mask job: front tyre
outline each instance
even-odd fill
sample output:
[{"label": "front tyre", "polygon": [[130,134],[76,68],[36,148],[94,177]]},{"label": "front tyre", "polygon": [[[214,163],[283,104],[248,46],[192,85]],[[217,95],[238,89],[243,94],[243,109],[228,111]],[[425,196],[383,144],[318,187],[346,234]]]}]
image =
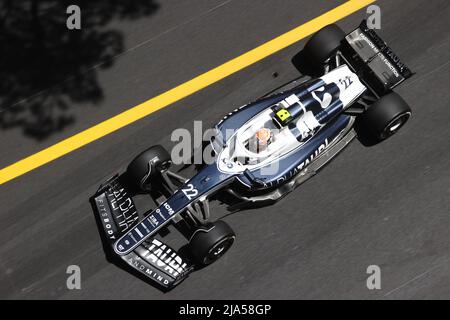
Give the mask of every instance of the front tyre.
[{"label": "front tyre", "polygon": [[235,234],[229,225],[223,221],[219,220],[213,223],[209,223],[201,227],[195,231],[189,242],[189,249],[195,261],[198,265],[205,266],[214,262],[220,258],[232,245],[235,238]]},{"label": "front tyre", "polygon": [[405,101],[396,93],[392,92],[380,98],[363,113],[356,118],[355,128],[361,142],[365,145],[369,146],[377,144],[387,139],[396,133],[409,119],[412,113],[411,109]]},{"label": "front tyre", "polygon": [[137,190],[145,192],[149,191],[152,177],[155,177],[160,171],[168,169],[171,163],[171,159],[170,155],[166,149],[159,145],[155,145],[144,151],[134,158],[127,167],[126,173],[130,182]]},{"label": "front tyre", "polygon": [[344,31],[335,24],[331,24],[326,26],[314,34],[307,42],[303,50],[296,54],[292,59],[293,64],[302,74],[312,76],[318,76],[323,74],[323,68],[326,60],[327,60],[338,50],[345,35]]}]

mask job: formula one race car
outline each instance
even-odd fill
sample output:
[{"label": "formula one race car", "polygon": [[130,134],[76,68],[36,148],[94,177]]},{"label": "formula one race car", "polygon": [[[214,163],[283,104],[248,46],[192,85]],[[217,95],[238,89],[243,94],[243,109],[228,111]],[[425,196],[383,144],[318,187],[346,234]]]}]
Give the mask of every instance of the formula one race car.
[{"label": "formula one race car", "polygon": [[[162,146],[154,146],[141,153],[129,164],[125,173],[113,177],[101,185],[93,200],[99,224],[103,230],[111,254],[144,278],[153,280],[164,289],[170,289],[184,279],[193,270],[210,264],[220,258],[233,244],[236,235],[223,220],[211,221],[209,201],[214,194],[227,193],[241,203],[250,205],[274,203],[312,176],[356,137],[365,145],[374,145],[390,137],[402,127],[411,115],[411,110],[404,100],[391,90],[413,74],[378,35],[363,22],[359,27],[347,35],[337,25],[329,25],[317,32],[291,61],[304,76],[288,83],[278,90],[235,110],[222,119],[215,127],[215,133],[210,142],[215,157],[213,163],[207,164],[194,176],[188,179],[171,170],[171,156]],[[170,223],[189,240],[183,251],[175,251],[156,236]],[[138,194],[150,195],[157,207],[142,214],[138,213],[133,198]]]}]

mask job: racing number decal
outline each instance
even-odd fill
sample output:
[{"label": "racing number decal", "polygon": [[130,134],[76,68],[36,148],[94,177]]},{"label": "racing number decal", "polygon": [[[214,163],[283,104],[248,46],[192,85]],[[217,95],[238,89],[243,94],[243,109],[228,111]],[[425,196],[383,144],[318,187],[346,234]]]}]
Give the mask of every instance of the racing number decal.
[{"label": "racing number decal", "polygon": [[345,90],[346,89],[354,82],[352,81],[350,76],[346,76],[345,78],[339,80],[340,84],[344,86]]},{"label": "racing number decal", "polygon": [[187,188],[181,189],[181,190],[188,199],[189,200],[196,197],[198,194],[198,190],[191,184],[189,184],[188,183]]}]

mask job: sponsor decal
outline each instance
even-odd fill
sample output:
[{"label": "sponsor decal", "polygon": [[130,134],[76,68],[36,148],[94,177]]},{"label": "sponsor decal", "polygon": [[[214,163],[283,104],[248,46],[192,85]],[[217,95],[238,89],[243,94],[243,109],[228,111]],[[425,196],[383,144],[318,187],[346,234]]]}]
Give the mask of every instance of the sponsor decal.
[{"label": "sponsor decal", "polygon": [[298,174],[305,168],[324,151],[327,147],[329,143],[328,144],[328,139],[325,139],[324,143],[319,146],[309,157],[302,162],[296,167],[281,177],[274,181],[272,181],[265,183],[265,186],[269,187],[273,187],[274,186],[279,185],[289,180],[294,177]]},{"label": "sponsor decal", "polygon": [[148,277],[160,283],[165,286],[167,286],[170,284],[171,280],[163,274],[155,271],[147,266],[143,263],[142,264],[142,260],[140,257],[133,254],[126,258],[126,262],[131,266],[143,273]]},{"label": "sponsor decal", "polygon": [[176,277],[185,272],[187,264],[183,262],[182,258],[172,249],[163,243],[156,239],[153,239],[151,243],[147,248],[147,252],[142,254],[142,257],[168,274],[174,277]]},{"label": "sponsor decal", "polygon": [[198,190],[192,185],[194,184],[188,184],[186,188],[181,189],[181,190],[188,200],[192,200],[194,198],[198,195]]},{"label": "sponsor decal", "polygon": [[67,289],[72,290],[80,290],[81,288],[81,268],[77,265],[69,265],[66,270],[66,274],[68,274],[69,275],[66,281],[66,285]]},{"label": "sponsor decal", "polygon": [[103,196],[100,196],[95,199],[98,212],[103,226],[106,234],[109,239],[114,240],[116,239],[115,232],[116,230],[114,226],[114,223],[110,214],[110,209],[108,204],[107,204],[105,195],[101,195]]},{"label": "sponsor decal", "polygon": [[362,26],[362,31],[368,34],[370,38],[374,41],[376,46],[381,50],[385,48],[386,46],[386,44],[381,38],[373,29],[369,29],[366,24],[366,26]]},{"label": "sponsor decal", "polygon": [[128,264],[148,277],[166,287],[170,285],[179,278],[183,276],[187,273],[187,265],[175,251],[157,239],[152,239],[151,242],[144,243],[144,245],[137,248],[134,252],[123,258]]},{"label": "sponsor decal", "polygon": [[[160,207],[155,210],[155,213],[159,215],[163,220],[163,221],[166,220],[175,213],[175,212],[171,206],[166,202],[160,206]],[[156,219],[154,215],[150,215],[147,219],[150,221],[148,222],[153,222],[157,220],[154,219]],[[159,224],[156,221],[156,223],[155,225]]]},{"label": "sponsor decal", "polygon": [[380,52],[378,55],[380,57],[381,61],[385,63],[387,67],[391,70],[395,77],[398,78],[400,75],[397,70],[389,61],[387,57]]},{"label": "sponsor decal", "polygon": [[[399,75],[399,70],[403,77],[410,77],[410,72],[408,68],[393,51],[390,47],[388,47],[384,41],[371,29],[366,29],[359,35],[360,39],[364,40],[388,67],[394,74],[398,79]],[[366,37],[365,31],[368,35]],[[394,67],[392,63],[395,65]]]},{"label": "sponsor decal", "polygon": [[220,126],[227,118],[236,113],[245,107],[251,104],[252,103],[247,103],[249,104],[242,105],[241,107],[237,108],[230,112],[221,119],[217,124],[217,126]]},{"label": "sponsor decal", "polygon": [[363,33],[360,33],[359,35],[361,39],[365,41],[374,52],[374,53],[378,53],[379,51],[378,47]]},{"label": "sponsor decal", "polygon": [[107,192],[107,196],[112,212],[113,217],[121,232],[123,232],[133,226],[139,218],[137,211],[132,200],[128,195],[124,188],[117,189],[111,189]]},{"label": "sponsor decal", "polygon": [[370,275],[369,276],[366,281],[366,285],[369,290],[380,290],[381,288],[381,268],[377,265],[369,265],[367,268],[366,273]]}]

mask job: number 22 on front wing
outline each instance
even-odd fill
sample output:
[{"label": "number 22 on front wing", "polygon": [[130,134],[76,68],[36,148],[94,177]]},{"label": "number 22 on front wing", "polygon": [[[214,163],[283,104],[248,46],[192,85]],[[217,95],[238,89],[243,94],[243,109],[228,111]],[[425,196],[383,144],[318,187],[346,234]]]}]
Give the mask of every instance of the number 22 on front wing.
[{"label": "number 22 on front wing", "polygon": [[192,184],[188,184],[186,188],[181,189],[181,190],[186,197],[190,200],[198,195],[198,191]]}]

